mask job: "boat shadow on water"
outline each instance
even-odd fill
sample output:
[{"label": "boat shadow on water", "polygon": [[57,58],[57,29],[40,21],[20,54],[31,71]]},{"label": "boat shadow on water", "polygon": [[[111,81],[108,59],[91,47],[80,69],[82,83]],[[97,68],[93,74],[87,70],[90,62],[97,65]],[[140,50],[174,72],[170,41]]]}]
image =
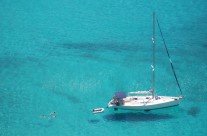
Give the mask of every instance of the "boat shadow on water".
[{"label": "boat shadow on water", "polygon": [[126,122],[139,122],[150,121],[165,120],[175,118],[174,116],[167,114],[160,114],[144,113],[115,113],[111,114],[105,115],[102,117],[107,121],[111,121]]}]

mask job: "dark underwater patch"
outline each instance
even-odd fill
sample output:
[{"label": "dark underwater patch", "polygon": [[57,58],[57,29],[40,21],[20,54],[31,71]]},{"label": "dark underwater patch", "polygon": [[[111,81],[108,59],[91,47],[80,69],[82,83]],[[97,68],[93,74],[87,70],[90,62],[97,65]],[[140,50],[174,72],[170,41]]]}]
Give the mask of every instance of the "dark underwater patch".
[{"label": "dark underwater patch", "polygon": [[63,43],[65,44],[61,44],[61,45],[57,47],[61,47],[67,49],[72,49],[81,50],[90,51],[94,51],[101,50],[101,48],[96,46],[95,44],[87,43]]},{"label": "dark underwater patch", "polygon": [[[103,43],[97,44],[99,43],[62,43],[60,44],[56,44],[56,45],[52,47],[55,48],[52,52],[53,55],[62,56],[69,56],[78,58],[80,57],[81,58],[93,60],[101,62],[113,63],[127,63],[126,65],[130,64],[134,64],[134,62],[137,62],[137,58],[135,56],[137,51],[138,52],[142,53],[149,49],[148,48],[139,46],[138,45],[124,44]],[[129,56],[126,57],[128,57],[127,60],[125,58],[124,62],[122,62],[121,60],[113,59],[117,57],[117,55],[122,55],[119,53],[126,53],[126,51]],[[110,53],[111,57],[108,57],[100,56],[100,53],[104,53],[105,52]],[[131,60],[133,57],[133,63],[132,60]]]},{"label": "dark underwater patch", "polygon": [[81,103],[81,100],[76,97],[72,95],[66,95],[68,94],[64,95],[68,100],[74,103]]},{"label": "dark underwater patch", "polygon": [[40,59],[38,59],[34,57],[26,56],[28,57],[21,57],[7,56],[3,56],[5,57],[0,57],[0,68],[15,68],[19,67],[28,63],[31,63],[38,64],[38,66],[42,65],[39,60]]},{"label": "dark underwater patch", "polygon": [[69,101],[76,104],[79,103],[81,103],[81,100],[76,97],[65,92],[61,92],[53,90],[53,94],[54,92],[55,94],[60,96],[63,97],[64,97]]},{"label": "dark underwater patch", "polygon": [[115,113],[113,114],[109,114],[104,116],[104,119],[107,121],[111,121],[126,122],[132,122],[147,121],[154,121],[168,119],[172,119],[173,117],[172,115],[164,114],[153,114],[137,113]]},{"label": "dark underwater patch", "polygon": [[92,123],[95,124],[100,122],[100,120],[96,119],[90,119],[89,118],[88,123]]},{"label": "dark underwater patch", "polygon": [[191,107],[187,112],[187,114],[192,116],[195,117],[200,113],[200,108],[198,107]]},{"label": "dark underwater patch", "polygon": [[23,61],[23,59],[18,58],[14,57],[6,56],[8,57],[4,56],[6,57],[1,57],[0,59],[0,63],[1,63],[0,67],[2,67],[6,68],[11,67],[15,68],[25,63],[25,61]]},{"label": "dark underwater patch", "polygon": [[33,124],[39,126],[43,128],[48,128],[53,126],[53,124],[47,121],[45,122],[37,123]]},{"label": "dark underwater patch", "polygon": [[140,50],[141,47],[140,47],[136,45],[120,44],[112,44],[114,43],[109,44],[99,43],[101,44],[87,43],[62,43],[64,44],[57,45],[57,47],[61,47],[67,49],[71,49],[84,51],[88,52],[89,51],[109,51],[118,52],[125,51],[134,52],[138,50]]}]

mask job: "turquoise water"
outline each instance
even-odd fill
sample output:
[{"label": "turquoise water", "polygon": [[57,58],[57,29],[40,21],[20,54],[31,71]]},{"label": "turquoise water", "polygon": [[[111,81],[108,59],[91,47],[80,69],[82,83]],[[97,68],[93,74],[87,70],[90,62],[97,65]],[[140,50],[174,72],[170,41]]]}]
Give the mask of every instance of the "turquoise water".
[{"label": "turquoise water", "polygon": [[[48,1],[34,0],[27,1],[23,0],[14,1],[2,0],[0,4],[0,98],[0,136],[35,136],[39,135],[54,136],[76,135],[80,136],[111,135],[141,135],[149,136],[153,135],[184,136],[203,136],[207,134],[206,106],[207,102],[207,65],[206,61],[207,55],[207,0],[189,1],[185,0],[161,1],[132,0],[128,1],[118,0],[52,0]],[[107,109],[104,113],[93,115],[90,110],[97,107],[105,107],[115,91],[129,91],[150,89],[151,83],[151,51],[152,17],[152,11],[156,11],[161,26],[170,52],[179,81],[185,97],[182,103],[176,107],[146,112],[142,112]],[[156,37],[156,92],[160,95],[179,95],[179,91],[176,85],[160,35],[157,30]],[[56,118],[50,118],[49,113],[56,111]],[[43,114],[46,118],[40,118]]]}]

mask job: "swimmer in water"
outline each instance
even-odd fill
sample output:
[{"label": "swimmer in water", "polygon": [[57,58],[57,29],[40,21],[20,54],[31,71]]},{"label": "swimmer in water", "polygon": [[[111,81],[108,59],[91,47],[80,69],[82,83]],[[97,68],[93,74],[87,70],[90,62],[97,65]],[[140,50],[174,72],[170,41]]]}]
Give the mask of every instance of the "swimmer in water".
[{"label": "swimmer in water", "polygon": [[52,118],[56,118],[56,112],[51,112],[50,115],[50,120]]},{"label": "swimmer in water", "polygon": [[56,114],[56,112],[51,112],[50,115],[51,116]]},{"label": "swimmer in water", "polygon": [[40,118],[45,118],[46,116],[42,114],[41,116],[40,114]]},{"label": "swimmer in water", "polygon": [[51,120],[52,118],[56,118],[56,112],[52,112],[47,116],[43,114],[40,115],[40,118],[45,119]]}]

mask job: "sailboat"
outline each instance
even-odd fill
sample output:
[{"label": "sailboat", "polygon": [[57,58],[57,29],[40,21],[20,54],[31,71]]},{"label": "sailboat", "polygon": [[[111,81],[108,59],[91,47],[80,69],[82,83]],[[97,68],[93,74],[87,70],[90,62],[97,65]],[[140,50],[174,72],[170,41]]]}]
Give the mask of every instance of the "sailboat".
[{"label": "sailboat", "polygon": [[[153,53],[152,58],[152,66],[151,64],[152,70],[152,87],[151,89],[146,91],[142,91],[128,92],[128,94],[125,92],[116,92],[114,93],[114,97],[110,100],[107,107],[110,108],[114,108],[115,110],[119,109],[132,110],[143,110],[147,111],[152,110],[163,108],[171,107],[174,106],[179,105],[183,97],[181,89],[171,60],[170,57],[167,47],[164,40],[160,26],[158,20],[155,16],[155,12],[153,12],[153,25],[152,44]],[[155,22],[156,20],[165,46],[171,65],[177,84],[181,93],[181,95],[179,96],[160,96],[156,95],[154,87],[155,85]]]}]

